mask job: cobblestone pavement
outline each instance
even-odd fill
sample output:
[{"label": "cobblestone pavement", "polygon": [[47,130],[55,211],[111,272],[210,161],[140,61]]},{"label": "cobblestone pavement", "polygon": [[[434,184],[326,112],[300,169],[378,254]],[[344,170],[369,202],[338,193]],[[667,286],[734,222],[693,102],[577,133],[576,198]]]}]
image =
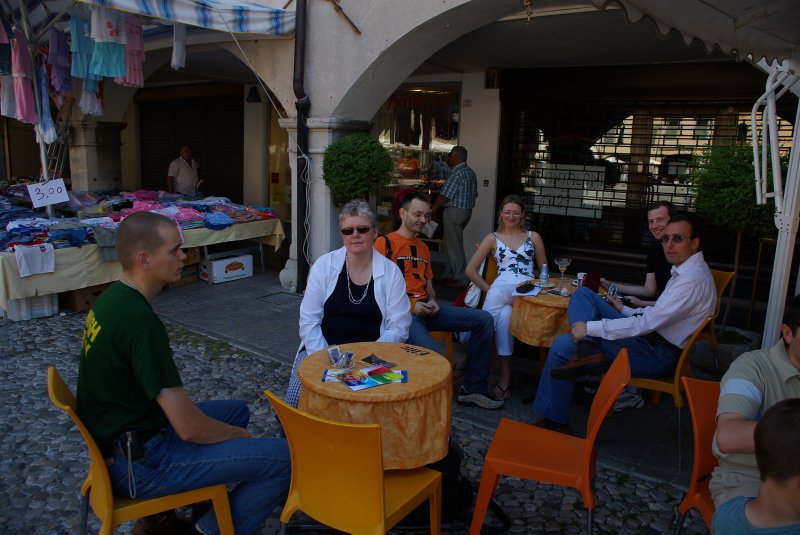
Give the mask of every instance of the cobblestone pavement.
[{"label": "cobblestone pavement", "polygon": [[[55,366],[74,390],[76,379],[83,314],[69,313],[48,318],[21,322],[0,321],[0,395],[5,400],[0,407],[0,534],[77,534],[79,521],[79,491],[87,466],[87,456],[80,435],[66,416],[51,405],[47,395],[46,376],[48,366]],[[167,324],[179,369],[191,397],[196,400],[234,398],[247,400],[252,413],[251,428],[255,436],[275,436],[277,427],[275,417],[262,393],[263,388],[284,394],[290,370],[287,364],[237,348],[228,343]],[[671,533],[674,511],[685,489],[600,467],[598,471],[595,516],[597,533]],[[585,522],[585,511],[578,493],[569,489],[533,482],[502,478],[496,498],[511,519],[510,533],[581,533]],[[477,486],[484,456],[492,434],[460,418],[453,418],[454,437],[463,447],[467,456],[465,468],[470,480]],[[684,533],[707,533],[702,520],[694,511],[686,521]],[[278,525],[273,517],[262,530],[262,534],[275,533]],[[131,533],[129,524],[120,527],[117,533]],[[92,525],[96,532],[98,525],[95,518]]]}]

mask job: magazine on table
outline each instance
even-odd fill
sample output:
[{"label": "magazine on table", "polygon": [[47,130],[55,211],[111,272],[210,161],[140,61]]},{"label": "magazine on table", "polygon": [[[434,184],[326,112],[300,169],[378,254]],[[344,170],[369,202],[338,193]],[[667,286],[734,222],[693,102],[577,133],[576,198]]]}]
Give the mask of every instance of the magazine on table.
[{"label": "magazine on table", "polygon": [[337,381],[342,383],[353,391],[361,390],[394,382],[403,383],[407,382],[407,371],[403,370],[392,370],[383,366],[372,366],[367,368],[344,370],[330,369],[326,369],[323,375],[323,382],[333,382]]}]

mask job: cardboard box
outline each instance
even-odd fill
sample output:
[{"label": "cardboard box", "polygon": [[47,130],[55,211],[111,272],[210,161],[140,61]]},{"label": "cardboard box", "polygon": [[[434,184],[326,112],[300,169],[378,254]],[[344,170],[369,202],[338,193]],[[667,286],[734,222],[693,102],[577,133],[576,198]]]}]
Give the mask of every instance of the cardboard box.
[{"label": "cardboard box", "polygon": [[186,265],[182,270],[182,275],[180,280],[174,283],[171,283],[167,286],[170,288],[174,288],[184,286],[198,281],[198,264]]},{"label": "cardboard box", "polygon": [[77,312],[88,312],[94,305],[99,297],[111,283],[96,285],[60,293],[59,298],[63,306]]},{"label": "cardboard box", "polygon": [[213,259],[209,262],[205,257],[201,263],[200,274],[200,278],[204,280],[209,280],[213,283],[220,283],[249,277],[253,275],[253,256],[248,254],[240,256],[216,259]]},{"label": "cardboard box", "polygon": [[7,316],[9,320],[16,321],[27,320],[51,316],[57,314],[59,310],[58,305],[58,294],[54,293],[40,296],[36,296],[24,298],[8,300],[8,307]]},{"label": "cardboard box", "polygon": [[201,259],[201,248],[196,247],[182,249],[185,255],[186,253],[186,260],[184,260],[184,266],[188,266],[199,263]]}]

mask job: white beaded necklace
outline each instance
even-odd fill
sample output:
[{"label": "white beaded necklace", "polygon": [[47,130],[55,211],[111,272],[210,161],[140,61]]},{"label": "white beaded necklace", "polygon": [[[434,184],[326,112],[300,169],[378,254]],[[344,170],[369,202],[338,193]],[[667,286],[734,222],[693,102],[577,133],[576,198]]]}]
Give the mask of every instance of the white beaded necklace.
[{"label": "white beaded necklace", "polygon": [[351,289],[351,280],[349,274],[349,269],[347,260],[346,256],[345,263],[346,274],[347,280],[348,298],[351,303],[355,305],[359,305],[367,296],[372,279],[371,275],[363,294],[360,299],[354,299]]}]

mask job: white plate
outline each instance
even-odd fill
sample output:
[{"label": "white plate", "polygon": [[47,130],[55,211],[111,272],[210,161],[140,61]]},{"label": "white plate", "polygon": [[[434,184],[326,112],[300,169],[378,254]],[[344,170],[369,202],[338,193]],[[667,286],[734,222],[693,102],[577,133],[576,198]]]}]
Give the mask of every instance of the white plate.
[{"label": "white plate", "polygon": [[555,283],[553,282],[549,282],[543,285],[541,282],[537,282],[536,284],[535,282],[535,286],[541,288],[551,288],[555,287]]}]

